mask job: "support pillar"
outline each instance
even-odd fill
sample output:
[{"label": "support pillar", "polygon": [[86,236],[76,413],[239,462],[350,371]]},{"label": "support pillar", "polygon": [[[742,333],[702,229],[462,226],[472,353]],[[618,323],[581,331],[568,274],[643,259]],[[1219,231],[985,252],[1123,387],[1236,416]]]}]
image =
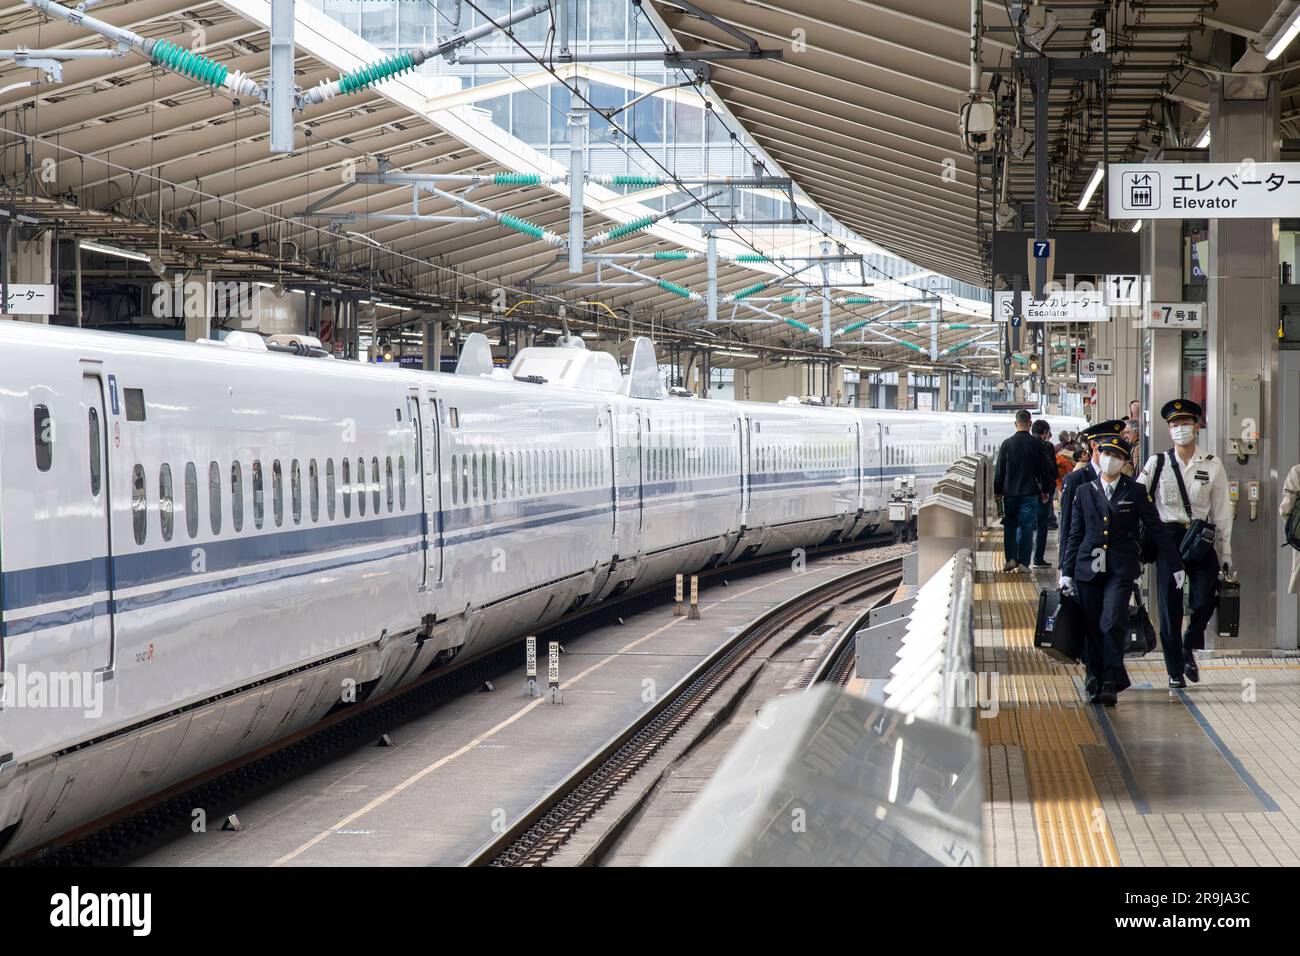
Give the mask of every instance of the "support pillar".
[{"label": "support pillar", "polygon": [[[1211,219],[1209,233],[1209,281],[1207,399],[1207,423],[1202,444],[1226,464],[1229,478],[1241,481],[1241,499],[1232,529],[1233,554],[1241,578],[1240,635],[1226,644],[1233,649],[1296,647],[1296,633],[1281,635],[1276,631],[1282,595],[1278,592],[1282,551],[1278,549],[1277,513],[1281,481],[1292,462],[1277,461],[1279,439],[1285,427],[1295,428],[1295,421],[1282,421],[1278,386],[1279,246],[1277,219]],[[1280,154],[1280,108],[1277,78],[1254,78],[1248,84],[1228,77],[1214,85],[1211,101],[1211,162],[1276,162]],[[1241,422],[1231,414],[1230,402],[1244,398],[1243,384],[1258,381],[1259,433],[1258,452],[1238,459],[1228,442],[1240,438]],[[1250,482],[1259,482],[1258,516],[1252,520],[1247,499]]]}]

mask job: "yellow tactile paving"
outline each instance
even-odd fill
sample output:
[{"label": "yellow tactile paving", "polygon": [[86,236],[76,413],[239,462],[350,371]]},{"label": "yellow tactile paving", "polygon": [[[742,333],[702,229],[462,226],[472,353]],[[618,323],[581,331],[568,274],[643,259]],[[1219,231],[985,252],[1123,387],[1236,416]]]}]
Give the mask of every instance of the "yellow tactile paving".
[{"label": "yellow tactile paving", "polygon": [[[1081,748],[1099,743],[1074,681],[1080,668],[1053,663],[1032,647],[1038,594],[1031,577],[985,570],[976,572],[975,594],[980,607],[977,628],[983,631],[985,662],[997,667],[999,709],[996,717],[978,721],[986,746],[1018,746],[1023,754],[1043,864],[1053,866],[1119,866],[1119,854]],[[1001,553],[1001,532],[993,531],[981,543],[980,552],[992,552],[995,561]],[[978,565],[990,567],[987,557]],[[990,635],[1001,640],[989,643]]]}]

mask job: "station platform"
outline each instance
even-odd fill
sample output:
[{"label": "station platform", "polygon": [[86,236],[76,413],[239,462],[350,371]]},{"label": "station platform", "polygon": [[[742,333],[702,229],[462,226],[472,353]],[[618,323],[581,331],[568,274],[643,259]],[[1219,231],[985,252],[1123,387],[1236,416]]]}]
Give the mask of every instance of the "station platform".
[{"label": "station platform", "polygon": [[1112,709],[1085,702],[1082,665],[1058,664],[1032,645],[1039,588],[1055,586],[1057,571],[1003,573],[1002,533],[1000,527],[981,536],[975,575],[975,638],[977,672],[997,676],[997,708],[982,708],[977,725],[987,752],[983,822],[985,864],[1000,866],[1236,866],[1300,864],[1300,659],[1289,657],[1245,657],[1207,650],[1199,654],[1201,681],[1171,695],[1160,651],[1127,661],[1133,685]]}]

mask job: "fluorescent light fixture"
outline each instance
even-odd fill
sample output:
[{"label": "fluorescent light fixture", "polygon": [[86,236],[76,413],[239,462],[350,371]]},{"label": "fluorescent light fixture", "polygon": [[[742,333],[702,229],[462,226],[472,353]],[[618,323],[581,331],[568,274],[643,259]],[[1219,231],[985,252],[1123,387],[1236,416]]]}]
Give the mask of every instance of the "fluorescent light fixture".
[{"label": "fluorescent light fixture", "polygon": [[1086,210],[1103,178],[1105,171],[1103,164],[1098,163],[1090,179],[1077,208],[1081,212]]},{"label": "fluorescent light fixture", "polygon": [[111,246],[104,245],[96,242],[82,240],[79,244],[80,248],[84,250],[122,258],[135,261],[148,262],[150,257],[146,254],[139,253]]},{"label": "fluorescent light fixture", "polygon": [[1277,59],[1296,37],[1300,32],[1300,7],[1296,7],[1292,12],[1282,26],[1268,43],[1264,51],[1266,58],[1270,61]]},{"label": "fluorescent light fixture", "polygon": [[1135,222],[1131,228],[1131,232],[1136,233],[1140,232],[1143,222],[1144,221],[1140,219]]},{"label": "fluorescent light fixture", "polygon": [[1211,129],[1207,126],[1195,144],[1195,148],[1206,148],[1210,145],[1211,139]]},{"label": "fluorescent light fixture", "polygon": [[716,350],[718,354],[736,357],[757,358],[760,356],[756,353],[749,352],[727,349],[720,349]]}]

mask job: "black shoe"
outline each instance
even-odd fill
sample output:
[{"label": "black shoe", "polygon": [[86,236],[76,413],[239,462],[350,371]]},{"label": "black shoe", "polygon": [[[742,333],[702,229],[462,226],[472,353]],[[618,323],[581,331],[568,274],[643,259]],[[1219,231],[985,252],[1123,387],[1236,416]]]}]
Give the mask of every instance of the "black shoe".
[{"label": "black shoe", "polygon": [[1102,686],[1099,696],[1101,704],[1106,707],[1114,707],[1117,699],[1117,693],[1113,682],[1107,681]]},{"label": "black shoe", "polygon": [[1177,689],[1182,689],[1186,688],[1186,681],[1181,677],[1170,677],[1168,680],[1168,687],[1171,691]]},{"label": "black shoe", "polygon": [[1052,565],[1044,559],[1035,559],[1031,565],[1031,569],[1040,570],[1051,569]]},{"label": "black shoe", "polygon": [[1199,683],[1199,669],[1192,652],[1188,652],[1185,663],[1185,674],[1187,679],[1193,683]]}]

